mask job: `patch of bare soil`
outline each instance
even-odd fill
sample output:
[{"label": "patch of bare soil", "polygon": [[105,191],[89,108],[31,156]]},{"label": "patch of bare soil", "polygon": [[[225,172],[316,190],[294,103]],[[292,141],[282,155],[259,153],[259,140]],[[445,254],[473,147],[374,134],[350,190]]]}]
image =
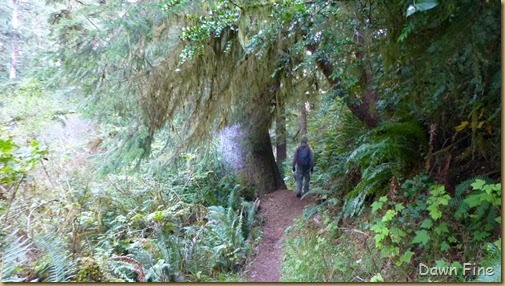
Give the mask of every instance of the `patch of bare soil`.
[{"label": "patch of bare soil", "polygon": [[244,273],[250,277],[248,282],[278,282],[280,278],[280,267],[283,257],[283,252],[282,245],[285,235],[285,229],[292,224],[294,218],[301,216],[303,208],[313,202],[309,196],[301,200],[297,198],[294,192],[289,190],[277,190],[278,191],[265,195],[261,201],[261,212],[264,217],[263,234],[263,238],[256,250],[256,254],[250,266]]}]

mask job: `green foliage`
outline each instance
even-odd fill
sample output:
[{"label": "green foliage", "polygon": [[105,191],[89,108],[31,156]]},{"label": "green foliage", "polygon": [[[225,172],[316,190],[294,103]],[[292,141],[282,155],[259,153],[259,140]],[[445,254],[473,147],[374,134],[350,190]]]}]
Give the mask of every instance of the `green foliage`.
[{"label": "green foliage", "polygon": [[79,269],[75,278],[75,282],[103,282],[105,281],[104,277],[104,273],[96,261],[92,258],[84,257],[80,259]]},{"label": "green foliage", "polygon": [[[490,226],[482,225],[482,217],[479,221],[471,222],[461,220],[461,213],[453,210],[452,198],[446,193],[444,187],[429,182],[426,177],[419,176],[407,181],[401,186],[401,192],[395,192],[393,197],[389,196],[383,196],[372,204],[373,212],[380,216],[370,228],[375,234],[376,247],[381,250],[381,256],[393,259],[398,267],[405,270],[406,275],[413,275],[411,268],[419,262],[428,261],[439,261],[441,267],[455,266],[461,271],[462,265],[456,265],[448,262],[466,261],[471,257],[476,257],[478,248],[482,243],[483,239],[490,238],[490,234],[495,233],[492,237],[496,238],[499,227],[496,223],[496,216],[491,216],[494,223]],[[478,179],[471,185],[485,193],[484,188],[491,193],[493,190],[500,189],[500,185],[486,185],[483,180]],[[460,209],[466,207],[469,211],[468,204],[473,200],[463,200]],[[461,280],[468,279],[461,274],[450,279]],[[420,191],[429,187],[429,193],[424,194]],[[491,199],[496,203],[499,197]],[[466,229],[463,233],[457,230]],[[472,216],[470,212],[466,217]],[[412,197],[415,193],[417,197]],[[481,227],[476,227],[477,223]]]},{"label": "green foliage", "polygon": [[209,222],[206,224],[209,226],[211,235],[209,237],[211,245],[215,245],[212,250],[213,250],[212,260],[215,264],[210,267],[222,270],[231,270],[234,264],[245,258],[244,256],[246,252],[245,246],[245,238],[243,237],[242,230],[243,219],[242,212],[238,215],[236,215],[231,207],[225,208],[219,206],[215,207],[210,207],[208,216]]},{"label": "green foliage", "polygon": [[0,258],[1,264],[0,275],[1,273],[0,281],[5,282],[20,282],[25,280],[25,277],[19,276],[28,261],[28,257],[27,256],[30,250],[31,244],[28,239],[24,239],[23,237],[18,235],[16,230],[6,235],[2,229],[0,235]]},{"label": "green foliage", "polygon": [[501,282],[502,280],[501,274],[502,264],[502,242],[501,238],[496,241],[485,243],[483,247],[484,255],[483,260],[481,264],[482,267],[492,267],[493,271],[493,275],[481,275],[471,282]]},{"label": "green foliage", "polygon": [[369,245],[365,233],[355,229],[340,229],[332,220],[327,220],[321,228],[315,228],[310,221],[297,220],[288,235],[284,247],[284,260],[281,271],[281,282],[362,282],[375,277],[383,260],[379,257],[377,249]]},{"label": "green foliage", "polygon": [[[210,144],[200,149],[180,148],[212,137],[215,131],[240,119],[251,124],[251,131],[270,128],[279,95],[295,106],[305,100],[319,113],[310,119],[309,131],[318,160],[312,191],[324,202],[306,211],[312,217],[325,212],[331,214],[323,226],[297,229],[299,236],[288,239],[284,275],[298,281],[370,281],[393,280],[374,261],[379,251],[402,271],[420,261],[435,261],[440,267],[480,258],[481,249],[490,265],[499,265],[486,243],[498,240],[501,221],[501,185],[494,183],[500,178],[500,111],[501,64],[500,57],[500,4],[496,1],[328,1],[163,1],[81,1],[63,6],[59,0],[51,1],[50,29],[41,24],[48,13],[42,1],[20,2],[21,69],[28,76],[16,83],[2,84],[1,116],[4,123],[0,145],[0,220],[23,227],[36,243],[31,246],[20,234],[1,228],[3,255],[8,259],[2,270],[2,279],[30,280],[28,268],[35,265],[42,281],[65,281],[75,274],[78,281],[109,281],[116,276],[126,281],[226,281],[236,276],[223,274],[242,266],[254,237],[256,203],[244,201],[240,197],[252,198],[251,189],[219,164]],[[80,163],[69,160],[75,153],[60,156],[47,153],[36,136],[75,107],[60,95],[87,95],[86,112],[101,120],[100,127],[103,151],[96,160],[102,166],[102,177],[95,178],[96,169],[85,160]],[[342,217],[368,220],[366,204],[375,198],[371,209],[379,218],[371,223],[376,248],[354,262],[364,243],[338,226]],[[5,81],[10,44],[0,44],[0,79]],[[10,43],[14,32],[7,21],[0,23],[0,43]],[[0,19],[10,19],[12,4],[0,5]],[[37,168],[39,160],[50,155],[49,167]],[[292,118],[289,134],[295,135],[299,124]],[[83,257],[79,270],[72,268],[74,257]],[[115,261],[111,257],[129,257],[138,263]],[[54,95],[46,85],[65,88]],[[62,240],[43,240],[48,232]],[[378,119],[373,125],[366,121],[367,115]],[[417,175],[424,166],[429,175]],[[47,52],[36,56],[34,52],[42,48]],[[287,116],[295,118],[297,114],[288,109]],[[414,275],[408,269],[401,279]],[[480,174],[491,178],[476,181]],[[33,71],[24,69],[33,62]],[[435,182],[445,182],[447,189]]]},{"label": "green foliage", "polygon": [[42,147],[38,141],[32,140],[28,146],[20,147],[14,143],[12,139],[3,137],[5,138],[0,138],[0,164],[1,162],[0,171],[0,183],[6,187],[6,190],[10,190],[15,187],[15,185],[20,184],[34,167],[47,153],[44,147]]},{"label": "green foliage", "polygon": [[41,253],[41,257],[37,263],[35,268],[40,280],[46,282],[68,282],[73,275],[74,271],[74,263],[71,259],[66,247],[60,237],[55,237],[51,235],[38,236],[34,243]]},{"label": "green foliage", "polygon": [[472,191],[468,192],[468,184],[464,182],[457,190],[454,200],[460,203],[454,205],[455,209],[455,218],[464,225],[467,230],[473,235],[473,240],[477,241],[481,241],[485,240],[497,230],[501,223],[501,184],[492,184],[488,178],[487,182],[483,179],[478,178],[476,179],[471,179],[471,183]]},{"label": "green foliage", "polygon": [[66,115],[75,112],[74,106],[76,98],[71,98],[58,92],[52,93],[47,92],[43,82],[33,77],[21,79],[18,84],[14,86],[12,91],[8,92],[2,93],[5,101],[1,101],[0,107],[0,117],[2,121],[0,125],[4,128],[8,129],[10,134],[14,135],[20,140],[41,137],[41,134],[47,134],[49,129],[52,129],[55,123],[64,121]]},{"label": "green foliage", "polygon": [[361,137],[357,139],[358,145],[347,157],[346,166],[349,169],[360,168],[361,179],[351,192],[345,195],[349,202],[346,202],[346,206],[351,205],[351,211],[344,210],[350,216],[359,212],[366,195],[376,194],[379,195],[384,194],[392,177],[401,178],[408,174],[404,170],[409,170],[419,164],[420,155],[425,147],[425,137],[422,128],[415,122],[386,122],[362,135]]}]

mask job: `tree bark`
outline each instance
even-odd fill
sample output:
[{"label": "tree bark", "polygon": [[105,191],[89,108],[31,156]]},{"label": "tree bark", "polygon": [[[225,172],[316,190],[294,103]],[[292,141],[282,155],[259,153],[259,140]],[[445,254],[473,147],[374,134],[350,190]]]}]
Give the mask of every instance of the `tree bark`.
[{"label": "tree bark", "polygon": [[259,131],[246,134],[246,140],[244,145],[247,149],[245,157],[245,176],[248,182],[252,184],[256,192],[261,196],[279,189],[285,189],[286,186],[282,178],[277,164],[273,155],[273,151],[269,133],[268,130],[257,130]]},{"label": "tree bark", "polygon": [[305,101],[303,101],[300,107],[300,118],[299,116],[300,122],[300,132],[302,136],[308,135],[307,134],[307,112],[306,105]]},{"label": "tree bark", "polygon": [[274,99],[272,95],[275,94],[270,92],[255,99],[255,105],[248,104],[252,107],[245,111],[241,118],[240,123],[241,128],[244,132],[240,143],[244,158],[244,167],[242,172],[247,182],[253,186],[256,193],[261,196],[279,189],[285,189],[286,186],[283,180],[277,164],[275,160],[269,131],[272,121],[272,117],[270,113],[271,104]]},{"label": "tree bark", "polygon": [[10,64],[9,75],[9,79],[13,80],[17,77],[18,55],[19,54],[18,47],[19,37],[20,39],[19,30],[19,20],[18,18],[19,4],[18,0],[12,0],[13,6],[12,17],[11,22],[12,28],[11,47]]},{"label": "tree bark", "polygon": [[[373,78],[370,72],[363,67],[365,90],[359,98],[356,96],[352,96],[347,100],[346,104],[350,110],[360,121],[364,123],[367,128],[371,129],[375,127],[380,123],[380,119],[376,109],[378,98],[377,92],[371,88],[373,85]],[[323,74],[329,83],[335,90],[341,88],[340,83],[341,79],[334,75],[334,66],[323,54],[316,57],[316,65]],[[307,46],[307,50],[314,54],[318,51],[319,43],[314,43]],[[361,52],[357,52],[355,57],[363,59],[365,55]],[[359,42],[363,39],[354,39]]]}]

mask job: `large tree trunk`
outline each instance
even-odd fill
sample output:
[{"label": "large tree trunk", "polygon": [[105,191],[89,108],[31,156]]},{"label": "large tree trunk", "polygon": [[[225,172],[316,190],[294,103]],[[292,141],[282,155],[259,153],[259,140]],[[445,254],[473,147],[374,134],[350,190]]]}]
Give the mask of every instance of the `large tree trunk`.
[{"label": "large tree trunk", "polygon": [[278,189],[285,189],[286,187],[273,154],[272,145],[268,131],[268,129],[263,129],[259,130],[251,131],[250,128],[244,137],[243,146],[245,150],[244,174],[247,181],[252,184],[256,192],[261,196],[267,193],[272,192]]},{"label": "large tree trunk", "polygon": [[13,0],[13,9],[11,23],[12,27],[11,50],[10,64],[9,75],[9,79],[15,79],[17,75],[18,57],[18,44],[20,36],[19,35],[19,24],[18,15],[19,5],[18,0]]},{"label": "large tree trunk", "polygon": [[267,193],[280,189],[287,189],[283,180],[277,163],[274,156],[272,143],[269,132],[269,129],[272,123],[272,115],[270,111],[274,93],[268,93],[254,98],[254,104],[249,103],[245,103],[242,111],[235,125],[226,128],[220,132],[221,150],[223,154],[222,158],[232,170],[241,176],[245,183],[253,187],[256,196],[262,196]]},{"label": "large tree trunk", "polygon": [[252,184],[256,193],[260,196],[278,189],[285,189],[286,187],[274,157],[271,139],[269,133],[269,129],[272,122],[272,117],[270,113],[271,104],[273,101],[272,93],[269,92],[255,99],[255,104],[249,106],[253,107],[245,111],[240,122],[241,128],[244,132],[240,144],[243,151],[244,159],[244,168],[243,173],[248,183]]}]

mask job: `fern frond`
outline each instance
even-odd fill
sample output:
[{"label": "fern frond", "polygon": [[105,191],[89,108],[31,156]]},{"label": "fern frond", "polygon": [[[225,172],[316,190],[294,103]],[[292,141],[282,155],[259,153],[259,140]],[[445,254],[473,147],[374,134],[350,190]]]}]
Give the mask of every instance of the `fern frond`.
[{"label": "fern frond", "polygon": [[470,179],[465,180],[457,185],[455,189],[455,196],[458,197],[459,197],[465,194],[463,193],[468,190],[471,186],[471,184],[475,182],[478,179],[484,180],[486,183],[486,184],[490,184],[495,182],[491,179],[487,177],[479,176],[475,176],[477,177],[468,178]]},{"label": "fern frond", "polygon": [[70,258],[70,256],[64,246],[62,241],[60,237],[54,237],[49,235],[45,235],[35,239],[35,243],[37,248],[41,249],[44,254],[44,258],[47,262],[47,266],[44,272],[47,272],[48,275],[44,282],[64,282],[69,281],[73,273],[75,264]]},{"label": "fern frond", "polygon": [[391,169],[390,164],[384,163],[374,168],[370,168],[366,169],[362,176],[362,179],[354,189],[346,195],[346,199],[350,199],[360,194],[364,194],[366,195],[374,193],[376,194],[380,194],[387,189],[387,183],[389,179],[393,176]]},{"label": "fern frond", "polygon": [[366,194],[364,193],[360,193],[355,197],[348,199],[344,202],[343,210],[343,214],[344,218],[347,218],[355,216],[360,214],[363,209],[364,204],[364,200],[366,196]]},{"label": "fern frond", "polygon": [[477,279],[471,282],[502,282],[501,278],[502,258],[502,249],[501,238],[493,243],[486,243],[484,248],[485,252],[484,258],[481,264],[484,267],[491,267],[495,271],[490,275],[480,275]]},{"label": "fern frond", "polygon": [[362,194],[380,193],[386,189],[388,180],[393,176],[400,176],[413,165],[420,163],[420,149],[425,148],[427,144],[424,131],[419,123],[413,121],[403,122],[398,122],[388,121],[362,135],[357,141],[362,143],[356,147],[349,155],[345,164],[346,168],[356,167],[360,169],[361,173],[361,180],[346,196],[347,200]]},{"label": "fern frond", "polygon": [[33,244],[26,239],[21,236],[17,236],[17,231],[14,231],[3,238],[0,244],[0,275],[1,273],[0,281],[5,282],[21,282],[26,279],[23,277],[18,277],[17,273],[28,261],[27,254]]},{"label": "fern frond", "polygon": [[137,273],[137,280],[140,282],[145,282],[145,272],[143,267],[141,263],[134,259],[130,257],[126,256],[114,256],[109,259],[111,260],[115,260],[123,262],[129,264],[133,266],[133,271]]}]

